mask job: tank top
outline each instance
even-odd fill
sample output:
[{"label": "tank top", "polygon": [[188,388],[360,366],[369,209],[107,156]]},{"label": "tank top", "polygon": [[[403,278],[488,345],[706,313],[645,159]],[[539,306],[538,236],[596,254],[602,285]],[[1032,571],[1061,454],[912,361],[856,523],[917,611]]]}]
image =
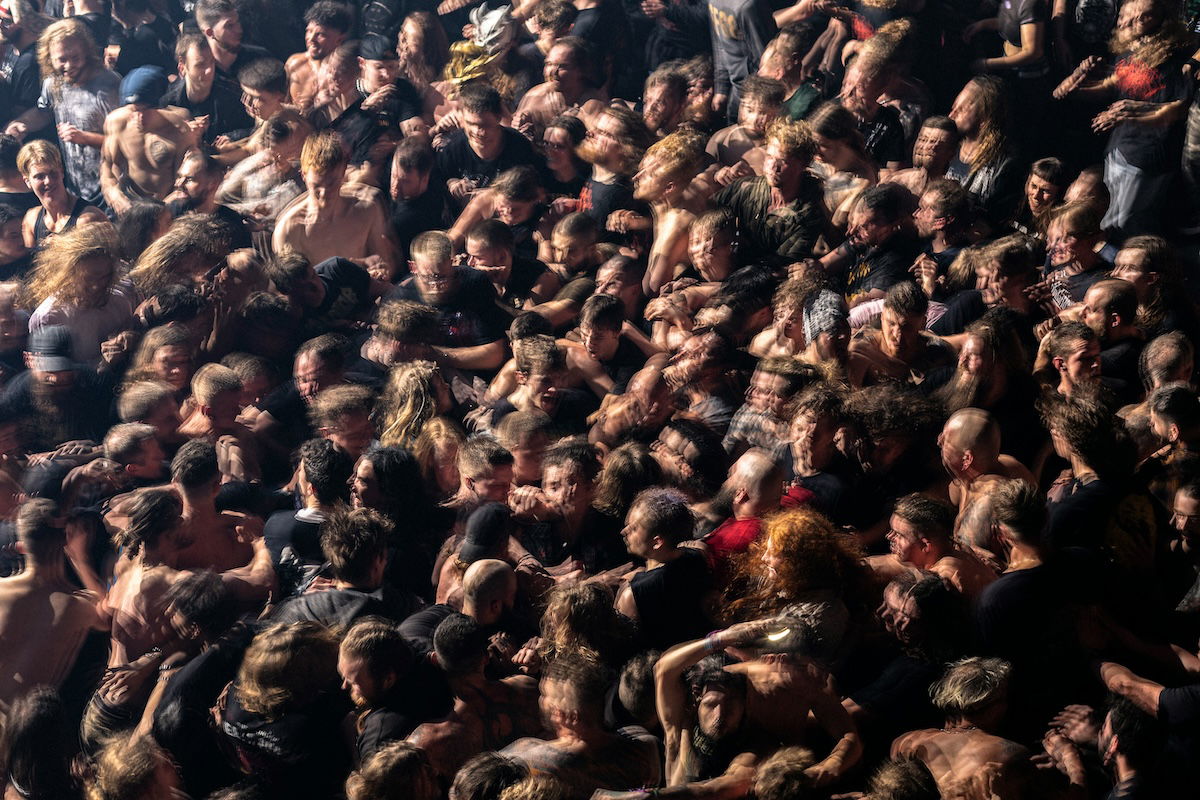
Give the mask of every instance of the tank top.
[{"label": "tank top", "polygon": [[[45,221],[46,210],[43,206],[36,216],[34,228],[35,247],[40,246],[46,238],[55,234],[49,228]],[[77,198],[65,225],[59,234],[75,227],[79,217],[89,205],[81,196]]]}]

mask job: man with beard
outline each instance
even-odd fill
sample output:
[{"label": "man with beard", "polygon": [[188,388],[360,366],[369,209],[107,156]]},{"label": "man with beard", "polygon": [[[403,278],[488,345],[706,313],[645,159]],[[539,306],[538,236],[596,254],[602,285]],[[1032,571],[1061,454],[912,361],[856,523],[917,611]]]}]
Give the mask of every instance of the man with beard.
[{"label": "man with beard", "polygon": [[216,160],[197,149],[191,149],[184,155],[175,179],[175,192],[167,198],[169,208],[173,216],[178,217],[191,212],[210,214],[230,231],[230,244],[233,249],[249,248],[253,245],[245,220],[238,212],[216,201],[225,169]]},{"label": "man with beard", "polygon": [[544,168],[544,160],[536,153],[528,140],[514,129],[500,125],[503,112],[500,94],[488,84],[471,83],[461,89],[458,100],[462,127],[447,135],[445,143],[437,153],[437,166],[451,193],[460,204],[465,205],[474,191],[484,188],[500,173],[518,165],[527,165],[540,169]]},{"label": "man with beard", "polygon": [[6,120],[20,115],[36,105],[41,86],[36,46],[39,34],[49,20],[35,13],[27,0],[1,0],[0,5],[0,38],[16,52],[8,82],[10,89],[8,100],[10,105],[2,117]]},{"label": "man with beard", "polygon": [[648,149],[634,178],[634,198],[640,202],[649,203],[652,211],[654,240],[650,250],[642,289],[648,297],[657,296],[663,285],[673,280],[676,266],[688,260],[689,230],[697,218],[685,194],[694,177],[701,171],[704,162],[703,137],[691,131],[681,131],[669,135]]},{"label": "man with beard", "polygon": [[684,405],[695,418],[721,436],[727,431],[737,404],[726,379],[726,373],[733,365],[736,352],[731,341],[716,329],[702,327],[696,329],[692,335],[671,358],[670,366],[664,372],[664,378],[683,397]]},{"label": "man with beard", "polygon": [[883,106],[878,100],[885,90],[887,80],[886,65],[877,62],[872,64],[861,57],[854,60],[846,69],[838,102],[855,116],[865,149],[875,163],[884,168],[897,171],[905,160],[905,134],[898,112],[890,106]]},{"label": "man with beard", "polygon": [[270,53],[263,48],[243,43],[243,31],[236,6],[231,0],[200,0],[195,7],[195,15],[198,28],[207,41],[219,75],[235,80],[240,70],[256,60],[271,57]]},{"label": "man with beard", "polygon": [[946,274],[949,267],[963,247],[969,243],[967,234],[971,219],[970,200],[965,190],[958,183],[940,178],[927,183],[919,196],[917,208],[913,215],[918,237],[925,241],[922,252],[918,255],[910,271],[915,274],[923,290],[932,297],[935,291],[937,278]]},{"label": "man with beard", "polygon": [[317,93],[317,77],[325,60],[347,37],[351,27],[352,19],[350,10],[347,6],[328,0],[321,0],[310,7],[303,15],[306,23],[305,36],[305,51],[291,55],[285,63],[290,88],[289,92],[292,102],[302,109],[310,108]]},{"label": "man with beard", "polygon": [[928,297],[914,282],[906,281],[890,287],[885,297],[879,331],[864,329],[850,347],[849,378],[852,386],[860,387],[893,380],[906,381],[920,385],[932,379],[931,387],[948,381],[954,367],[954,351],[938,338],[925,332]]},{"label": "man with beard", "polygon": [[683,118],[687,102],[688,80],[674,65],[665,65],[652,72],[646,79],[643,91],[643,110],[642,115],[648,130],[656,137],[663,137],[675,131]]},{"label": "man with beard", "polygon": [[390,193],[393,202],[390,218],[391,227],[402,262],[410,258],[409,247],[413,239],[426,230],[445,230],[452,221],[451,198],[444,182],[432,179],[435,155],[428,142],[420,137],[406,137],[396,147],[392,161]]},{"label": "man with beard", "polygon": [[1103,382],[1128,402],[1136,402],[1142,393],[1139,361],[1145,342],[1136,322],[1137,314],[1137,294],[1133,284],[1119,279],[1106,279],[1093,284],[1083,297],[1082,321],[1096,333],[1101,347],[1100,360]]},{"label": "man with beard", "polygon": [[447,678],[454,698],[454,709],[441,721],[424,723],[413,731],[407,740],[425,750],[438,774],[449,781],[467,760],[480,752],[498,749],[524,735],[532,735],[541,731],[538,709],[538,688],[533,678],[521,674],[495,681],[486,677],[484,668],[488,661],[489,635],[478,622],[463,614],[453,614],[439,624],[433,636],[433,658]]},{"label": "man with beard", "polygon": [[603,666],[575,652],[552,661],[544,672],[540,686],[540,705],[545,724],[555,738],[550,740],[531,738],[519,739],[501,751],[501,755],[516,759],[534,772],[548,774],[566,785],[567,796],[573,800],[591,797],[597,789],[632,790],[661,784],[660,758],[656,741],[643,727],[632,725],[612,731],[605,725],[604,713],[610,681]]},{"label": "man with beard", "polygon": [[911,231],[907,210],[908,192],[897,184],[883,183],[865,190],[851,213],[847,241],[821,259],[819,263],[828,272],[845,273],[845,295],[851,308],[869,301],[881,299],[891,287],[907,279],[918,250],[918,244]]},{"label": "man with beard", "polygon": [[442,334],[439,341],[433,343],[428,357],[445,366],[452,366],[460,369],[489,371],[499,369],[504,363],[507,353],[505,334],[510,322],[508,315],[495,303],[495,291],[485,276],[467,267],[456,267],[452,260],[453,247],[447,236],[439,231],[426,231],[413,239],[409,264],[412,273],[388,295],[389,299],[410,300],[433,308],[438,312]]},{"label": "man with beard", "polygon": [[113,422],[110,401],[97,401],[112,396],[112,385],[92,370],[83,369],[72,358],[71,332],[66,326],[50,325],[30,334],[26,359],[29,369],[15,376],[6,386],[0,402],[0,419],[20,421],[23,446],[28,453],[52,452],[64,442],[84,440],[100,442]]},{"label": "man with beard", "polygon": [[805,770],[813,785],[826,785],[840,776],[857,762],[862,749],[853,723],[833,692],[826,690],[823,678],[795,665],[770,664],[787,695],[788,730],[775,732],[751,719],[751,695],[762,695],[761,671],[766,665],[760,661],[733,666],[724,649],[758,645],[782,623],[770,619],[741,623],[680,646],[662,656],[654,670],[659,718],[663,723],[668,787],[682,787],[702,781],[706,792],[723,789],[719,796],[743,796],[751,786],[761,761],[780,747],[783,738],[794,739],[812,712],[820,726],[836,742],[828,757]]},{"label": "man with beard", "polygon": [[578,151],[580,156],[593,166],[592,173],[580,194],[580,198],[569,210],[584,212],[593,218],[601,230],[606,232],[606,238],[615,238],[610,220],[615,212],[640,208],[640,204],[634,201],[631,178],[637,170],[646,149],[653,140],[641,116],[629,109],[621,106],[609,106],[595,119]]},{"label": "man with beard", "polygon": [[585,120],[593,117],[604,108],[605,93],[588,85],[589,70],[591,66],[585,43],[580,38],[568,36],[558,39],[546,54],[544,65],[544,82],[532,88],[524,94],[513,118],[513,125],[523,131],[528,130],[539,140],[547,124],[557,116],[572,109],[578,109]]},{"label": "man with beard", "polygon": [[729,516],[704,538],[717,585],[727,585],[731,569],[731,561],[747,551],[762,531],[762,518],[780,508],[783,473],[774,457],[764,449],[748,449],[733,465],[715,504],[726,498],[729,504]]},{"label": "man with beard", "polygon": [[393,623],[377,618],[368,618],[355,623],[347,632],[340,645],[337,666],[342,682],[358,712],[355,728],[357,733],[356,745],[359,759],[364,762],[387,742],[405,739],[422,721],[442,716],[452,710],[453,701],[446,680],[434,665],[414,653],[399,629]]},{"label": "man with beard", "polygon": [[730,209],[737,218],[741,236],[739,258],[744,263],[765,263],[777,269],[810,256],[814,245],[828,223],[821,183],[807,170],[816,151],[816,143],[808,124],[779,119],[772,123],[767,134],[763,176],[744,178],[726,187],[716,195],[716,204]]},{"label": "man with beard", "polygon": [[166,76],[158,66],[138,67],[121,81],[120,99],[123,105],[113,110],[106,118],[104,144],[101,151],[100,182],[105,199],[116,214],[121,215],[129,209],[134,198],[145,197],[164,200],[173,186],[173,179],[186,151],[196,143],[195,132],[188,127],[186,115],[176,110],[159,108],[158,103],[167,85]]},{"label": "man with beard", "polygon": [[784,95],[784,85],[778,81],[760,76],[750,76],[743,82],[741,103],[738,109],[738,122],[712,134],[707,145],[707,154],[713,158],[718,168],[716,179],[722,186],[727,185],[737,178],[762,173],[763,163],[763,147],[765,143],[767,130],[772,122],[780,116]]},{"label": "man with beard", "polygon": [[44,78],[37,107],[26,111],[7,126],[6,133],[23,140],[30,134],[44,129],[52,122],[57,122],[57,134],[64,148],[66,171],[76,190],[85,201],[95,204],[102,200],[100,181],[100,149],[104,141],[104,120],[110,110],[118,105],[120,79],[115,73],[104,68],[99,56],[99,50],[85,23],[77,18],[59,20],[48,27],[40,39],[39,50],[43,50],[55,69]]},{"label": "man with beard", "polygon": [[189,112],[192,127],[199,127],[205,144],[210,146],[218,136],[239,134],[250,130],[253,122],[242,104],[240,87],[229,76],[217,74],[212,51],[206,39],[197,33],[183,34],[177,42],[175,49],[179,79],[171,83],[162,97],[162,103],[166,106],[183,108]]},{"label": "man with beard", "polygon": [[888,181],[901,184],[916,196],[920,196],[933,181],[943,178],[958,150],[959,132],[953,120],[945,116],[935,115],[926,119],[917,133],[912,152],[912,168],[892,172],[886,176]]}]

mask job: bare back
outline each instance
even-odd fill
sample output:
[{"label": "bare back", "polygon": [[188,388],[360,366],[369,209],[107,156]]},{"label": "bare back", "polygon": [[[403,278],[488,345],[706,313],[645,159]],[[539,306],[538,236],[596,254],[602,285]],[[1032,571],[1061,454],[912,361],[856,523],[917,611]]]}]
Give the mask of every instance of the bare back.
[{"label": "bare back", "polygon": [[941,790],[946,794],[948,789],[961,784],[985,768],[997,770],[997,793],[1002,797],[1020,797],[1027,781],[1025,772],[1029,766],[1030,752],[1021,745],[974,728],[950,730],[929,729],[905,733],[893,743],[891,754],[893,758],[905,755],[915,756],[929,768]]},{"label": "bare back", "polygon": [[44,581],[29,572],[0,580],[0,681],[0,712],[17,697],[37,685],[59,686],[70,671],[88,632],[102,628],[101,618],[90,595],[65,583]]},{"label": "bare back", "polygon": [[333,257],[356,259],[378,254],[387,257],[390,253],[380,251],[377,238],[384,235],[386,220],[376,192],[363,192],[364,187],[348,184],[343,186],[341,194],[344,201],[334,214],[326,219],[319,219],[311,213],[307,201],[307,195],[303,195],[279,216],[274,234],[274,248],[277,253],[290,248],[302,254],[314,264]]}]

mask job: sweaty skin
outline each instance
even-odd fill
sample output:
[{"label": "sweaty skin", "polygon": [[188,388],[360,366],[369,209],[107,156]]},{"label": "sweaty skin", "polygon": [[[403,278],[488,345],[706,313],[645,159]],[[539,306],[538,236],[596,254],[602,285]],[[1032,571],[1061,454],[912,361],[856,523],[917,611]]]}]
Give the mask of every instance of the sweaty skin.
[{"label": "sweaty skin", "polygon": [[186,151],[197,143],[197,135],[187,124],[188,116],[183,110],[171,108],[162,109],[150,108],[140,110],[130,104],[113,111],[105,120],[105,136],[101,156],[101,184],[105,197],[118,212],[129,205],[129,197],[140,195],[162,200],[170,193],[174,186],[175,175]]}]

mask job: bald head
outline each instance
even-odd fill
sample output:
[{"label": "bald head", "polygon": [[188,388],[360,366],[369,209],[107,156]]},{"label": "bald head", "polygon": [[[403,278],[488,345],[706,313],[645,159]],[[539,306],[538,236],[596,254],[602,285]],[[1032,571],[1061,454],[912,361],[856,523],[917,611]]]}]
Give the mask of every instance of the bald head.
[{"label": "bald head", "polygon": [[986,411],[974,408],[965,408],[954,413],[946,423],[940,439],[943,461],[949,470],[956,476],[972,469],[982,474],[990,471],[999,456],[1001,436],[1000,427],[992,415]]},{"label": "bald head", "polygon": [[765,450],[753,448],[744,453],[731,468],[725,487],[732,492],[735,514],[739,519],[759,516],[778,507],[782,492],[783,473],[781,468]]},{"label": "bald head", "polygon": [[495,559],[483,559],[472,563],[463,576],[464,612],[483,625],[493,624],[504,611],[512,606],[517,586],[517,580],[513,568],[505,562]]}]

